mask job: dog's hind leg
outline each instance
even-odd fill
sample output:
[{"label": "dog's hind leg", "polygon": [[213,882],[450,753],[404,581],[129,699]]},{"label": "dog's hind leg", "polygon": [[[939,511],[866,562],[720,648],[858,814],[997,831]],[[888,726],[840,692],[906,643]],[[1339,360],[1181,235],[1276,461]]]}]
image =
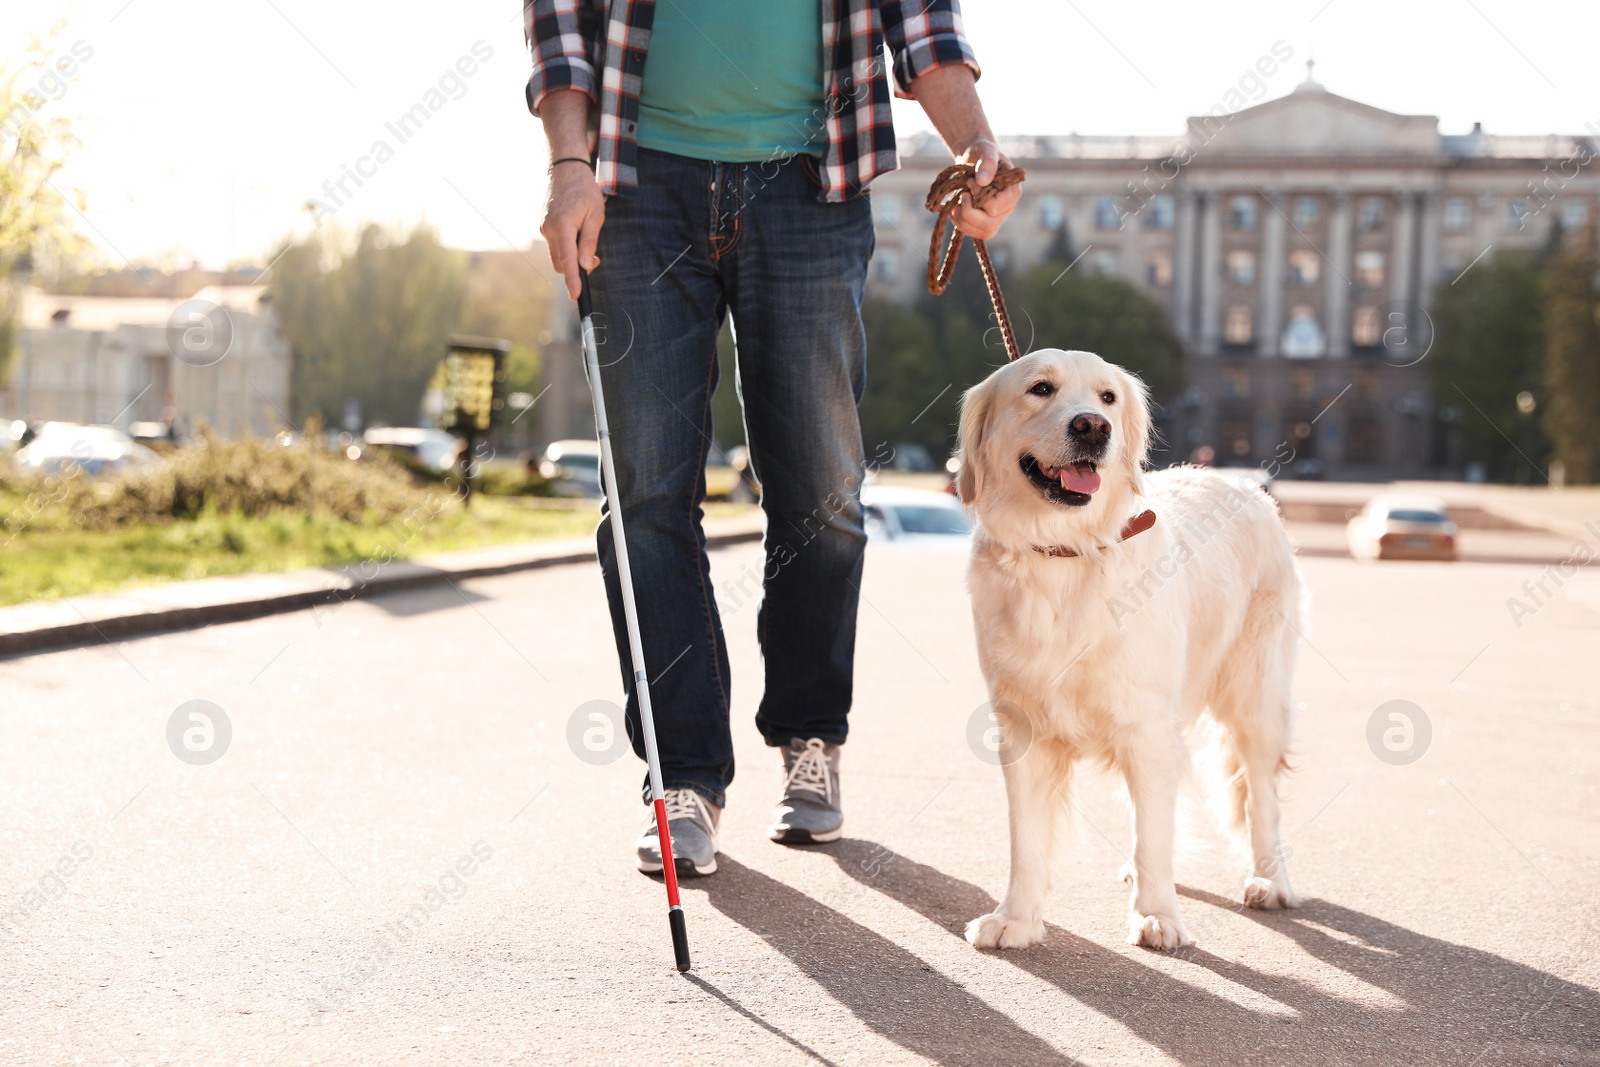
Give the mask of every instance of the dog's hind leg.
[{"label": "dog's hind leg", "polygon": [[1280,617],[1273,617],[1274,626],[1259,618],[1257,627],[1248,628],[1228,660],[1214,696],[1213,713],[1225,730],[1226,765],[1232,776],[1228,784],[1236,820],[1242,815],[1242,826],[1235,827],[1248,842],[1251,867],[1245,878],[1243,897],[1246,906],[1269,909],[1297,906],[1298,901],[1286,871],[1287,852],[1280,840],[1278,777],[1287,766],[1290,687],[1294,635]]},{"label": "dog's hind leg", "polygon": [[1177,791],[1183,765],[1180,738],[1159,718],[1119,742],[1115,757],[1127,783],[1134,818],[1133,853],[1134,882],[1130,906],[1129,944],[1172,950],[1192,943],[1179,917],[1173,867]]},{"label": "dog's hind leg", "polygon": [[1023,948],[1044,940],[1043,908],[1048,895],[1054,847],[1067,802],[1071,761],[1069,756],[1047,741],[1030,737],[1026,742],[1002,743],[1001,752],[1009,809],[1011,866],[1009,886],[997,910],[970,921],[966,929],[966,938],[975,948]]}]

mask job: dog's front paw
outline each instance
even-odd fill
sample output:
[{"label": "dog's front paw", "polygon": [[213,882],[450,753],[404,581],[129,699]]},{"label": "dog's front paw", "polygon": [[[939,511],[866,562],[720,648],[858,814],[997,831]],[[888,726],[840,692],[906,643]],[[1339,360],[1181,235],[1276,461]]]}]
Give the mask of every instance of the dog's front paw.
[{"label": "dog's front paw", "polygon": [[1298,898],[1286,879],[1275,880],[1253,875],[1245,880],[1243,894],[1244,905],[1248,907],[1269,910],[1297,907],[1299,903]]},{"label": "dog's front paw", "polygon": [[1045,934],[1043,919],[1023,919],[1011,917],[999,912],[982,915],[968,923],[965,934],[967,940],[976,948],[1025,948],[1043,941]]},{"label": "dog's front paw", "polygon": [[1193,943],[1176,915],[1140,915],[1135,913],[1131,916],[1128,944],[1170,951]]}]

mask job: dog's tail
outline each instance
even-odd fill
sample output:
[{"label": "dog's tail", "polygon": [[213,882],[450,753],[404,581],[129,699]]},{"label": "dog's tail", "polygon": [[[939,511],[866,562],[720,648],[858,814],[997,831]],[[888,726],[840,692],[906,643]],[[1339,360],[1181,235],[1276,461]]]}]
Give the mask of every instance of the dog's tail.
[{"label": "dog's tail", "polygon": [[1204,828],[1213,833],[1220,831],[1236,841],[1246,828],[1246,805],[1248,794],[1244,771],[1232,747],[1227,743],[1223,728],[1209,712],[1200,716],[1190,731],[1191,757],[1194,770],[1193,778],[1201,803],[1200,808],[1208,825]]}]

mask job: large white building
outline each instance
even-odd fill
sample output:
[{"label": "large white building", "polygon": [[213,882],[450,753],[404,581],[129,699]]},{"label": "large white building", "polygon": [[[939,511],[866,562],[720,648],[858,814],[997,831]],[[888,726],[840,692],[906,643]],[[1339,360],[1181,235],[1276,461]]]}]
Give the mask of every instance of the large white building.
[{"label": "large white building", "polygon": [[57,295],[30,288],[23,293],[16,355],[9,377],[0,388],[0,419],[114,424],[125,430],[132,422],[169,422],[189,434],[202,422],[224,438],[271,434],[289,423],[292,356],[265,285],[213,285],[187,299]]},{"label": "large white building", "polygon": [[[1137,284],[1166,308],[1187,350],[1187,391],[1162,413],[1172,461],[1211,447],[1217,462],[1258,463],[1292,449],[1342,477],[1374,477],[1448,470],[1454,463],[1451,421],[1474,416],[1458,397],[1435,397],[1424,355],[1430,336],[1431,294],[1489,255],[1540,247],[1557,224],[1568,232],[1591,224],[1600,190],[1594,167],[1600,136],[1442,135],[1435,116],[1395,114],[1331,93],[1309,78],[1290,94],[1235,113],[1192,118],[1179,138],[1050,136],[1002,138],[1002,148],[1028,175],[1022,207],[990,249],[998,263],[1015,271],[1067,246],[1078,259],[1073,269],[1117,275]],[[921,201],[949,155],[927,135],[902,145],[902,170],[876,180],[873,195],[879,220],[872,286],[880,293],[908,300],[923,288],[930,220]],[[1073,347],[1069,338],[1035,338],[1037,347]]]}]

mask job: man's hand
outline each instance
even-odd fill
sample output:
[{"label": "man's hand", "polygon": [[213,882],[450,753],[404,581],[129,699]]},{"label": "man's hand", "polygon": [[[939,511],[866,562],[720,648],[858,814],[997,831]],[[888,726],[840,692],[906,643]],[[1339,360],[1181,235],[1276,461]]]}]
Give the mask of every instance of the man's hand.
[{"label": "man's hand", "polygon": [[[973,185],[974,189],[991,183],[1003,157],[991,132],[976,92],[973,71],[965,65],[954,64],[934,68],[914,80],[910,88],[957,161],[973,165],[977,172]],[[1020,200],[1022,186],[1014,185],[997,194],[980,209],[964,203],[953,217],[959,231],[973,237],[986,240],[994,237]]]},{"label": "man's hand", "polygon": [[[962,232],[977,239],[988,240],[997,234],[1002,224],[1016,208],[1022,193],[1021,183],[999,191],[980,207],[974,207],[966,201],[961,204],[954,217],[957,228]],[[981,187],[991,183],[1001,164],[1011,165],[993,140],[979,139],[969,144],[964,152],[957,156],[956,161],[974,166],[976,174],[968,186],[974,194]]]},{"label": "man's hand", "polygon": [[564,276],[570,298],[577,300],[580,290],[579,266],[586,271],[592,271],[600,262],[595,254],[605,212],[604,197],[592,173],[579,162],[567,162],[556,166],[551,174],[545,216],[540,231],[546,240],[553,267]]},{"label": "man's hand", "polygon": [[540,231],[546,240],[553,267],[564,276],[570,297],[576,301],[580,292],[579,268],[592,271],[599,263],[595,252],[605,213],[604,197],[591,170],[582,161],[590,158],[588,122],[590,100],[582,91],[567,89],[550,93],[540,104],[539,114],[545,128],[551,160],[570,160],[552,165],[545,216]]}]

